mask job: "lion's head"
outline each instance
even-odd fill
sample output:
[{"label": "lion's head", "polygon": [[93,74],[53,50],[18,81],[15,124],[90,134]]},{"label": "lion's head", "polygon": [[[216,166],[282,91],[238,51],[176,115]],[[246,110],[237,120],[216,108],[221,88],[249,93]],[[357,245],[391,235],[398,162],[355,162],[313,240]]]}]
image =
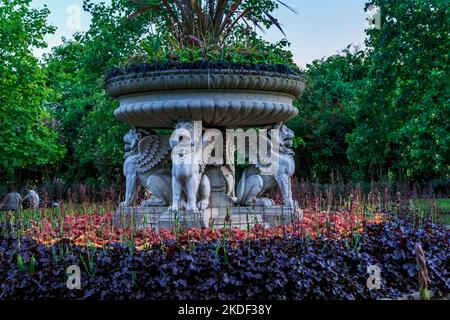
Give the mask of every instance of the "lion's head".
[{"label": "lion's head", "polygon": [[292,155],[294,153],[292,149],[293,145],[293,140],[295,137],[295,133],[284,124],[280,123],[274,128],[279,130],[279,140],[280,152],[286,154]]},{"label": "lion's head", "polygon": [[194,125],[190,122],[181,122],[176,125],[175,130],[169,139],[169,143],[172,149],[172,164],[181,164],[192,163],[195,152],[194,144]]},{"label": "lion's head", "polygon": [[193,124],[189,122],[181,122],[177,124],[175,129],[169,140],[171,148],[180,148],[193,147],[194,145],[194,131]]},{"label": "lion's head", "polygon": [[139,144],[143,138],[150,134],[151,133],[147,130],[143,129],[132,129],[124,136],[125,150],[126,154],[130,155],[138,153],[138,148]]}]

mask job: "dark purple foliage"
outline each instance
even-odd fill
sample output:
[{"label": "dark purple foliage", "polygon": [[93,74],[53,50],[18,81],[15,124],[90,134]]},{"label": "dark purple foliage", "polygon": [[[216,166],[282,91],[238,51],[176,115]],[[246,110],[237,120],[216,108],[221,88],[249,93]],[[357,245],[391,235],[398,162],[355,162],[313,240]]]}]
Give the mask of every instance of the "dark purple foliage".
[{"label": "dark purple foliage", "polygon": [[[418,288],[417,271],[413,244],[420,241],[426,253],[430,279],[430,289],[439,295],[449,295],[449,241],[448,232],[443,226],[427,223],[418,229],[413,229],[409,221],[403,220],[398,223],[388,223],[368,226],[357,247],[341,241],[300,239],[244,242],[237,244],[227,244],[218,251],[218,243],[200,243],[195,248],[187,250],[174,243],[166,243],[165,247],[135,253],[130,248],[118,245],[106,251],[75,247],[60,244],[53,247],[45,247],[23,238],[19,247],[17,239],[2,239],[0,245],[0,299],[222,299],[365,299],[396,298],[406,293],[416,292]],[[82,290],[67,290],[65,270],[71,264],[78,264],[82,270]],[[382,290],[369,290],[366,286],[368,265],[380,265],[382,280]],[[34,271],[19,269],[17,255],[22,257],[25,265],[30,264],[34,255],[35,262]],[[88,261],[88,253],[94,257],[93,271],[85,268],[81,259]]]},{"label": "dark purple foliage", "polygon": [[146,63],[132,64],[110,70],[106,77],[107,84],[112,78],[131,73],[136,73],[141,74],[152,72],[166,71],[170,70],[174,71],[193,70],[191,71],[200,70],[226,70],[240,72],[244,71],[257,72],[267,72],[298,76],[302,73],[298,70],[285,65],[267,64],[255,64],[233,63],[228,62],[228,61],[212,62],[205,60],[199,60],[201,61],[189,62],[168,61],[166,62],[157,62],[150,64]]}]

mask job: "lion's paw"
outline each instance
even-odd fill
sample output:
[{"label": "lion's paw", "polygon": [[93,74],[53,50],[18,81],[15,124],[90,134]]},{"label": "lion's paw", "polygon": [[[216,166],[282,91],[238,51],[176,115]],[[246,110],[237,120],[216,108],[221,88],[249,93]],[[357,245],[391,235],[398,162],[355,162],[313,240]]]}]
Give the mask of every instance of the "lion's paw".
[{"label": "lion's paw", "polygon": [[126,202],[122,202],[119,204],[119,208],[124,208],[129,206],[130,205]]},{"label": "lion's paw", "polygon": [[275,204],[273,200],[268,198],[258,198],[256,201],[256,206],[261,206],[266,208],[271,207],[273,207]]},{"label": "lion's paw", "polygon": [[199,202],[197,206],[200,211],[202,211],[206,210],[209,206],[209,201],[207,200],[203,200]]},{"label": "lion's paw", "polygon": [[175,212],[179,212],[182,208],[180,203],[176,203],[172,204],[169,208],[169,211]]},{"label": "lion's paw", "polygon": [[186,207],[186,211],[196,213],[200,212],[199,211],[199,210],[197,206],[192,204],[188,204]]}]

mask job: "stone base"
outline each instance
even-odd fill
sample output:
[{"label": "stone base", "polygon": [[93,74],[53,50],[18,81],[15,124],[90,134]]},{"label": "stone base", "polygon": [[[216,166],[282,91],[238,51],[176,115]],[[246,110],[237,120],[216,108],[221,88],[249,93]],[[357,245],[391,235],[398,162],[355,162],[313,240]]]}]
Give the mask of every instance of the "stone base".
[{"label": "stone base", "polygon": [[117,209],[114,218],[114,223],[116,227],[123,228],[132,227],[137,229],[148,228],[156,230],[168,229],[172,230],[178,227],[184,228],[199,227],[212,227],[216,228],[229,227],[243,229],[251,228],[257,225],[261,225],[267,228],[272,227],[289,224],[302,220],[302,214],[301,209],[282,206],[275,206],[270,208],[256,207],[233,207],[209,208],[203,213],[181,212],[177,213],[171,211],[166,207],[126,207]]}]

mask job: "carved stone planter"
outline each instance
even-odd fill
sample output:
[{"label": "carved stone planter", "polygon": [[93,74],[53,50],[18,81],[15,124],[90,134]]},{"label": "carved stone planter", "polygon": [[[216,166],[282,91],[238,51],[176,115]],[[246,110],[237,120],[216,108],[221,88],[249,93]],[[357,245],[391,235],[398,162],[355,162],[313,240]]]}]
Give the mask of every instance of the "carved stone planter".
[{"label": "carved stone planter", "polygon": [[293,100],[303,92],[305,84],[301,76],[278,74],[280,73],[227,70],[171,70],[165,71],[142,73],[132,73],[113,77],[108,79],[106,87],[109,94],[119,100],[120,106],[115,112],[115,116],[121,121],[136,127],[151,128],[173,128],[179,120],[193,120],[202,121],[204,126],[219,127],[238,127],[267,125],[289,121],[299,113],[292,104]]},{"label": "carved stone planter", "polygon": [[[116,221],[129,220],[135,211],[137,191],[140,185],[150,190],[153,196],[143,203],[135,217],[139,225],[160,229],[180,215],[186,226],[199,224],[205,227],[214,215],[216,221],[223,220],[226,212],[234,215],[235,225],[243,228],[248,226],[248,208],[252,207],[255,214],[249,219],[258,218],[268,226],[287,222],[286,217],[300,217],[300,212],[292,197],[290,177],[294,174],[295,165],[293,159],[292,144],[293,132],[282,124],[297,116],[298,112],[292,102],[304,92],[305,83],[301,76],[292,72],[286,73],[271,71],[221,69],[137,71],[132,69],[110,74],[106,82],[106,91],[120,102],[115,117],[133,128],[125,138],[126,148],[126,160],[124,166],[124,173],[127,179],[126,196],[116,216]],[[278,130],[275,137],[266,141],[274,151],[273,140],[277,145],[274,161],[280,162],[281,167],[270,176],[264,175],[260,169],[264,166],[259,162],[246,170],[238,186],[235,180],[235,164],[225,161],[219,164],[207,163],[204,150],[211,150],[211,141],[207,141],[201,130],[199,143],[194,141],[196,136],[194,121],[201,121],[202,128],[213,129],[224,134],[228,129],[249,128],[273,128]],[[269,199],[262,196],[273,188],[278,188],[282,193],[284,206],[277,206]],[[172,136],[156,134],[153,129],[174,129]],[[235,149],[228,147],[227,142],[224,146],[227,159],[234,158]],[[200,154],[200,161],[194,163],[185,161],[190,157],[197,159]],[[142,223],[142,215],[147,216],[149,223]],[[172,168],[165,166],[166,160],[172,161]]]}]

